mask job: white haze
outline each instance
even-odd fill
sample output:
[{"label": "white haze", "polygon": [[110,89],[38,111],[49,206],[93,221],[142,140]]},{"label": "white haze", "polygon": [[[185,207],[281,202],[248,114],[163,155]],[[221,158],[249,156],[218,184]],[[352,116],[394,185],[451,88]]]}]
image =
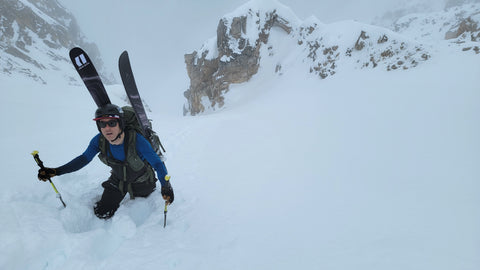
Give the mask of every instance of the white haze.
[{"label": "white haze", "polygon": [[[96,43],[100,48],[106,67],[118,77],[117,67],[118,55],[124,50],[128,50],[131,55],[136,74],[144,92],[148,97],[161,100],[165,98],[163,93],[166,91],[178,93],[177,99],[171,100],[162,105],[170,112],[181,114],[181,109],[176,104],[184,99],[182,93],[190,86],[184,82],[188,81],[183,55],[192,52],[200,47],[204,41],[216,35],[216,30],[220,17],[248,1],[244,0],[210,0],[206,1],[190,0],[149,0],[129,1],[107,0],[97,1],[93,0],[81,1],[60,0],[60,3],[69,8],[77,18],[82,29],[92,42]],[[445,0],[405,0],[401,1],[395,0],[382,1],[374,0],[342,0],[338,1],[324,0],[285,0],[280,2],[291,8],[301,20],[314,15],[322,22],[329,23],[341,20],[354,19],[362,22],[369,23],[377,16],[382,16],[386,11],[408,5],[423,4],[434,10],[441,10],[444,6]]]},{"label": "white haze", "polygon": [[[270,57],[267,50],[262,50],[260,71],[249,82],[231,87],[224,108],[195,117],[181,117],[182,92],[189,82],[184,67],[172,60],[180,50],[174,44],[193,50],[215,33],[216,21],[234,7],[212,17],[213,29],[208,28],[202,39],[196,24],[189,25],[194,41],[189,40],[189,32],[169,36],[181,16],[177,9],[170,10],[172,21],[166,28],[151,24],[153,40],[126,38],[127,47],[118,42],[114,59],[125,46],[130,51],[138,83],[152,110],[149,115],[167,150],[167,164],[176,196],[174,204],[169,207],[167,227],[163,229],[163,203],[158,190],[149,198],[123,201],[119,210],[110,221],[98,220],[91,209],[103,190],[100,185],[109,175],[109,169],[97,159],[80,171],[53,179],[68,207],[63,208],[50,185],[36,180],[37,166],[30,155],[31,150],[38,150],[46,166],[59,166],[84,151],[89,141],[98,131],[91,119],[95,106],[84,86],[71,86],[59,76],[58,81],[43,85],[14,76],[0,75],[3,96],[0,102],[2,125],[0,168],[3,177],[0,192],[0,269],[18,270],[173,269],[191,270],[230,269],[425,270],[480,270],[480,181],[480,125],[479,56],[472,51],[463,53],[457,46],[438,46],[433,49],[432,58],[413,69],[389,72],[379,69],[356,69],[350,66],[339,66],[336,75],[323,80],[305,72],[301,59],[284,64],[285,75],[279,76],[272,72],[280,59],[291,55],[274,54]],[[114,102],[123,105],[123,86],[111,85],[106,88]],[[161,69],[151,69],[145,43],[159,51],[151,57],[155,62],[165,57]],[[281,51],[299,54],[295,43],[284,42]],[[286,40],[285,33],[272,31],[271,40]],[[145,25],[132,25],[130,30],[144,29]],[[159,12],[144,8],[147,13]]]}]

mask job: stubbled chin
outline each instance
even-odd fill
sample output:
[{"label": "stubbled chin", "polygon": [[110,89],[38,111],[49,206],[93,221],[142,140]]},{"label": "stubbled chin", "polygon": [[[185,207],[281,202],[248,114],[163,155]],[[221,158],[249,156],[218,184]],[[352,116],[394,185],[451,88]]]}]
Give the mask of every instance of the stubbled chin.
[{"label": "stubbled chin", "polygon": [[112,133],[108,134],[104,134],[104,136],[107,140],[111,142],[114,138],[114,137]]}]

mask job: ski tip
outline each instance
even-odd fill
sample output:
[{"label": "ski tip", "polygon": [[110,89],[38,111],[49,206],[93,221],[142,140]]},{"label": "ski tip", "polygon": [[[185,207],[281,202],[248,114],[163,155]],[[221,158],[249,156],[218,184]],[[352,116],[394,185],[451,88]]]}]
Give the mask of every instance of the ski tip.
[{"label": "ski tip", "polygon": [[[127,50],[123,51],[119,58],[118,62],[119,68],[120,70],[124,69],[124,67],[130,66],[130,62],[128,54]],[[122,79],[123,81],[123,78]]]},{"label": "ski tip", "polygon": [[127,57],[128,59],[128,52],[125,50],[121,53],[120,58]]},{"label": "ski tip", "polygon": [[34,156],[38,154],[39,152],[36,150],[35,150],[30,154]]},{"label": "ski tip", "polygon": [[84,51],[84,50],[78,47],[75,47],[71,49],[69,53],[71,55],[78,55],[85,52]]}]

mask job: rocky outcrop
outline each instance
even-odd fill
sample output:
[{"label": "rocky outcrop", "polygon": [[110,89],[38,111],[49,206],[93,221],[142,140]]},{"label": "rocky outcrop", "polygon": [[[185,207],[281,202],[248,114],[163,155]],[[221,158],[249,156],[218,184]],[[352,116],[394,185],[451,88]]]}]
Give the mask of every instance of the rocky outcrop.
[{"label": "rocky outcrop", "polygon": [[457,48],[463,51],[474,51],[477,55],[480,51],[480,0],[451,0],[446,3],[446,7],[443,11],[424,14],[418,13],[405,16],[397,20],[392,26],[395,31],[413,38],[419,41],[429,43],[437,43],[446,40],[447,44],[453,48]]},{"label": "rocky outcrop", "polygon": [[[8,74],[21,74],[45,84],[49,80],[44,77],[48,70],[60,70],[64,63],[69,63],[68,50],[76,46],[81,46],[87,51],[98,68],[100,73],[104,73],[103,63],[100,58],[100,53],[95,44],[86,42],[73,15],[60,5],[57,0],[1,0],[0,5],[0,72]],[[107,84],[112,81],[111,77],[103,77]],[[76,78],[66,74],[68,80],[76,81]]]},{"label": "rocky outcrop", "polygon": [[463,34],[465,39],[468,35],[470,37],[471,41],[475,41],[479,40],[480,36],[480,29],[477,21],[473,20],[471,17],[467,17],[469,18],[462,19],[459,24],[454,26],[454,27],[445,34],[445,39],[455,39],[461,37]]},{"label": "rocky outcrop", "polygon": [[[264,15],[262,24],[258,23],[258,27],[254,39],[247,39],[247,16],[234,17],[231,21],[226,18],[221,19],[217,27],[216,46],[211,48],[185,55],[185,62],[187,66],[187,71],[190,78],[190,87],[184,94],[188,101],[188,107],[184,107],[184,115],[188,112],[193,115],[205,111],[203,99],[208,99],[207,106],[216,107],[222,107],[224,103],[223,93],[229,90],[229,84],[246,82],[258,71],[260,58],[260,47],[267,43],[270,31],[272,27],[278,27],[287,33],[291,33],[292,29],[288,21],[282,18],[274,11]],[[215,57],[211,57],[213,49],[217,51]],[[259,19],[261,15],[257,13],[255,16]],[[251,12],[249,20],[253,17]]]},{"label": "rocky outcrop", "polygon": [[[421,62],[429,59],[429,54],[420,44],[409,41],[389,30],[357,23],[352,21],[326,25],[313,18],[303,22],[287,11],[274,5],[270,10],[256,10],[252,8],[242,8],[243,12],[236,12],[221,19],[217,28],[217,36],[206,42],[201,49],[185,55],[185,61],[190,82],[190,87],[184,94],[187,102],[184,106],[184,114],[195,115],[204,111],[208,108],[214,109],[224,106],[224,94],[228,91],[231,84],[245,82],[258,72],[262,57],[275,57],[277,47],[284,46],[278,42],[287,44],[292,43],[290,51],[300,55],[298,61],[304,62],[306,72],[312,73],[323,79],[336,74],[339,65],[346,65],[358,68],[383,68],[387,70],[397,70],[415,67]],[[270,42],[270,35],[273,30],[283,33],[282,41]],[[285,72],[281,56],[275,68],[275,72],[280,75]]]},{"label": "rocky outcrop", "polygon": [[[421,62],[429,59],[430,55],[421,44],[409,41],[402,37],[386,29],[381,29],[371,26],[357,24],[353,22],[345,22],[322,27],[316,22],[314,22],[306,27],[301,27],[297,36],[299,45],[305,45],[308,49],[308,54],[304,61],[310,64],[310,72],[316,74],[323,79],[335,74],[341,63],[361,69],[364,68],[380,68],[390,71],[400,69],[408,69],[416,66]],[[344,40],[331,40],[332,33],[329,27],[336,29],[345,35]],[[319,30],[315,33],[316,28],[328,28],[323,31]],[[350,44],[345,40],[352,40]]]}]

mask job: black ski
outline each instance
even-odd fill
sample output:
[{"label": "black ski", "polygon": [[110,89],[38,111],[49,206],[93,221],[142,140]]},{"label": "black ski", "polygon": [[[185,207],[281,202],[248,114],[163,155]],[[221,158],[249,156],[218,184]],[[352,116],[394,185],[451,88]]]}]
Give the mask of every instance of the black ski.
[{"label": "black ski", "polygon": [[71,49],[69,54],[72,62],[75,68],[79,74],[98,107],[111,103],[104,86],[99,75],[89,57],[81,48],[76,47]]},{"label": "black ski", "polygon": [[[151,142],[155,149],[156,152],[161,158],[162,154],[160,146],[164,153],[166,151],[160,142],[157,134],[153,131],[151,123],[147,117],[146,112],[139,93],[133,74],[130,62],[127,51],[124,51],[119,58],[119,69],[122,80],[130,103],[135,111],[137,118],[141,125],[145,135],[147,139]],[[156,147],[157,144],[160,147]]]}]

